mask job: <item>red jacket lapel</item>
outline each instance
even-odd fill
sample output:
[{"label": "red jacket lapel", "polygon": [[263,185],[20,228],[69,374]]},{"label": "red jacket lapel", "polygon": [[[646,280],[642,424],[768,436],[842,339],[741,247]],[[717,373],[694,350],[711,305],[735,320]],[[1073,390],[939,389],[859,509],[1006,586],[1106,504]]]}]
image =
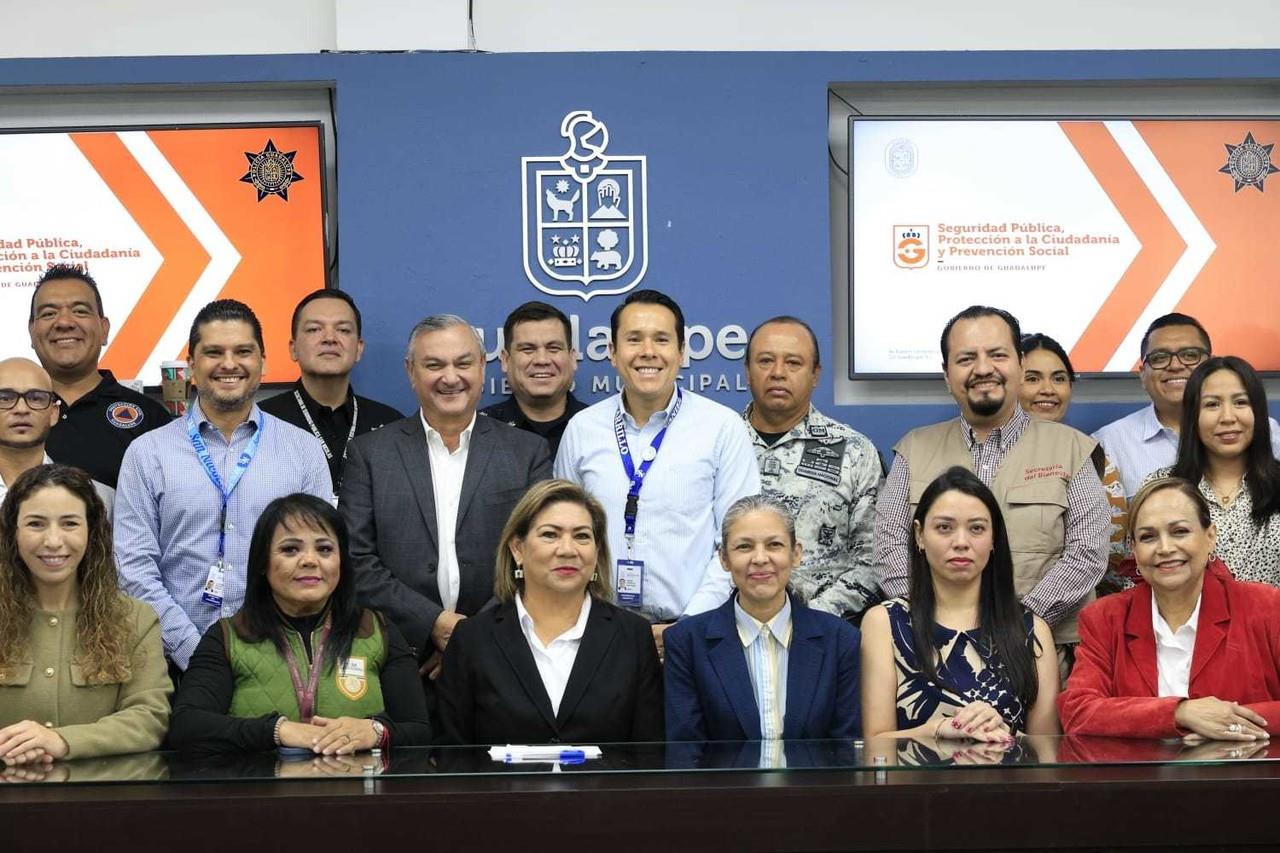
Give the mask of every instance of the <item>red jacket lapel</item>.
[{"label": "red jacket lapel", "polygon": [[1140,695],[1158,696],[1158,689],[1156,652],[1152,616],[1152,593],[1150,587],[1142,583],[1132,596],[1125,618],[1124,629],[1128,656],[1147,690]]},{"label": "red jacket lapel", "polygon": [[1203,585],[1189,685],[1189,690],[1193,698],[1208,695],[1214,695],[1214,688],[1200,689],[1196,681],[1206,666],[1220,650],[1226,639],[1231,619],[1224,575],[1228,570],[1216,560],[1207,567]]}]

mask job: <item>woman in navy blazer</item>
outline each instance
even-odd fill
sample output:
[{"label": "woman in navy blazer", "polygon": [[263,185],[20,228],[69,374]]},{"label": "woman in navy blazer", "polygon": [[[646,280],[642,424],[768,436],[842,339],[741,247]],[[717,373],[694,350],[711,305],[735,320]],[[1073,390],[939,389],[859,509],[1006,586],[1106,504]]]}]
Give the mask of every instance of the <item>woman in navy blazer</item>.
[{"label": "woman in navy blazer", "polygon": [[859,735],[859,632],[852,625],[832,615],[810,609],[788,593],[787,582],[802,553],[788,509],[774,499],[763,495],[743,498],[731,506],[723,521],[720,560],[737,588],[735,595],[720,608],[681,620],[665,632],[665,699],[667,738],[674,741],[848,738]]}]

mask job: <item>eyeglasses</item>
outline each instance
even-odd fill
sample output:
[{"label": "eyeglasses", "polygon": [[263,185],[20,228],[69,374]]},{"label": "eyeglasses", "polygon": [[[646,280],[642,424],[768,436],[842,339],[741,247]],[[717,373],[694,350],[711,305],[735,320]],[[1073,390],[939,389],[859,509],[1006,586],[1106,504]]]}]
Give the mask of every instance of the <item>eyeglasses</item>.
[{"label": "eyeglasses", "polygon": [[1175,356],[1181,364],[1190,367],[1194,367],[1206,359],[1210,354],[1206,349],[1199,347],[1186,347],[1173,352],[1162,350],[1150,351],[1142,360],[1152,369],[1163,369],[1168,367]]},{"label": "eyeglasses", "polygon": [[23,399],[31,410],[39,411],[49,408],[55,398],[54,392],[38,389],[30,389],[24,392],[20,392],[9,388],[0,389],[0,410],[7,410],[15,407],[19,399]]}]

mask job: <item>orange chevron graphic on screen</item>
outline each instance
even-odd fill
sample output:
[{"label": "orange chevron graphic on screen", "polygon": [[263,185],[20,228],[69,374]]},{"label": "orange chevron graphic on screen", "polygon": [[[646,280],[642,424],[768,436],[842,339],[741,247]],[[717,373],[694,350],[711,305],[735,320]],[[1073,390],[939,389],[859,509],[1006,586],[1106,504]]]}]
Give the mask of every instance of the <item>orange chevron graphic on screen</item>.
[{"label": "orange chevron graphic on screen", "polygon": [[1139,242],[1139,251],[1073,347],[1070,356],[1077,369],[1087,371],[1102,370],[1186,249],[1185,242],[1102,122],[1059,122],[1060,126]]},{"label": "orange chevron graphic on screen", "polygon": [[99,175],[120,201],[161,255],[161,265],[143,291],[128,318],[118,328],[102,359],[102,366],[123,377],[139,376],[146,370],[144,363],[158,342],[163,332],[209,261],[209,255],[115,133],[74,133],[69,136]]},{"label": "orange chevron graphic on screen", "polygon": [[[321,209],[324,174],[319,157],[318,130],[313,126],[294,127],[242,128],[148,132],[151,139],[240,254],[242,259],[216,298],[234,298],[249,304],[263,321],[268,370],[264,381],[292,381],[299,374],[288,356],[289,322],[295,303],[306,293],[326,286]],[[245,152],[262,151],[269,137],[279,151],[296,152],[293,169],[305,178],[289,187],[289,201],[270,196],[259,201],[252,185],[238,181],[246,170]],[[279,318],[268,324],[268,317]]]},{"label": "orange chevron graphic on screen", "polygon": [[1261,144],[1280,143],[1280,121],[1191,121],[1174,126],[1152,121],[1135,121],[1135,125],[1218,247],[1174,309],[1197,317],[1210,332],[1216,353],[1236,354],[1255,364],[1280,364],[1280,341],[1275,334],[1276,317],[1280,317],[1280,288],[1277,284],[1277,250],[1280,246],[1280,182],[1275,174],[1267,180],[1263,193],[1250,186],[1235,192],[1232,178],[1218,171],[1227,161],[1226,143],[1239,144],[1250,131]]}]

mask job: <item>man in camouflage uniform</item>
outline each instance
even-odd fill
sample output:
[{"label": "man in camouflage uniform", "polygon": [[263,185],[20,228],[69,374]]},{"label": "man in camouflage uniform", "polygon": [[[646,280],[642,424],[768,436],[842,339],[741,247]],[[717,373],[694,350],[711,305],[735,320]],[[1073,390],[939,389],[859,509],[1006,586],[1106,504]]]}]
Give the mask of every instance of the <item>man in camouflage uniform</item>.
[{"label": "man in camouflage uniform", "polygon": [[744,412],[761,470],[762,490],[782,500],[795,515],[797,537],[803,547],[802,563],[790,577],[793,590],[813,608],[855,620],[881,597],[872,562],[876,496],[884,471],[873,442],[850,427],[824,416],[810,402],[821,373],[816,336],[808,325],[795,317],[779,316],[760,324],[750,336],[745,359],[752,400]]}]

